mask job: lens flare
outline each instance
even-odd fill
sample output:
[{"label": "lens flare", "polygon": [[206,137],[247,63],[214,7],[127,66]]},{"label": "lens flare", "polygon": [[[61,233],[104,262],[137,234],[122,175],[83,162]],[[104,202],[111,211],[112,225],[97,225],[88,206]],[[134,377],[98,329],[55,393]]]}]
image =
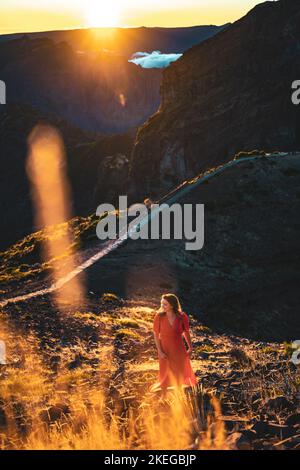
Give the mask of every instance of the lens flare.
[{"label": "lens flare", "polygon": [[[44,260],[53,262],[53,273],[54,283],[58,281],[75,268],[74,255],[71,249],[72,242],[65,223],[71,218],[70,209],[70,191],[65,170],[65,155],[63,142],[57,130],[50,126],[38,125],[29,136],[29,154],[27,164],[27,171],[32,187],[32,195],[35,211],[35,217],[36,225],[40,228],[46,228],[46,234],[43,244],[43,252]],[[83,301],[83,287],[81,281],[76,276],[55,293],[56,302],[61,306],[65,304],[77,306]]]},{"label": "lens flare", "polygon": [[126,98],[124,94],[122,93],[120,93],[119,96],[119,101],[122,107],[125,107],[126,105]]}]

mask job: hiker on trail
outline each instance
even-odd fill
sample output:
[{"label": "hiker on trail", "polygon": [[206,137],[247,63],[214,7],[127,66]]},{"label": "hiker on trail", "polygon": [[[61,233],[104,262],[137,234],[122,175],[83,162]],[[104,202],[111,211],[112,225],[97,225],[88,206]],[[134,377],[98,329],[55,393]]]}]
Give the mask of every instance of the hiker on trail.
[{"label": "hiker on trail", "polygon": [[[164,294],[161,299],[161,307],[154,319],[153,328],[155,343],[157,348],[159,360],[159,370],[158,383],[154,384],[149,390],[153,392],[160,390],[165,390],[169,387],[187,386],[191,387],[197,385],[197,380],[191,366],[190,357],[192,350],[191,338],[189,331],[189,320],[187,314],[182,311],[178,298],[173,294]],[[183,337],[185,338],[188,348],[184,345]]]}]

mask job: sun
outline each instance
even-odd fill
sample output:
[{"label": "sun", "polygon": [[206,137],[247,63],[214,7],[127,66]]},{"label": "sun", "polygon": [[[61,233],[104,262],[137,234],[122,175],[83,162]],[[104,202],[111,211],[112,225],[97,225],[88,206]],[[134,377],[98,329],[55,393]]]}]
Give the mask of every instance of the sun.
[{"label": "sun", "polygon": [[115,2],[108,2],[100,0],[96,1],[88,2],[88,6],[86,16],[86,22],[88,27],[96,28],[99,27],[115,27],[119,25],[120,17],[120,12],[118,6]]}]

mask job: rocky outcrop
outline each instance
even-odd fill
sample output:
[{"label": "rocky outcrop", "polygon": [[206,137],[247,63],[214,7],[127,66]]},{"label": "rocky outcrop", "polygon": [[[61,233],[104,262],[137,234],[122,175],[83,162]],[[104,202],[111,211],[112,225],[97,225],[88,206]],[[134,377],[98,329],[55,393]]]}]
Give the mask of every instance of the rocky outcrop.
[{"label": "rocky outcrop", "polygon": [[258,5],[243,18],[210,39],[184,53],[183,57],[164,71],[161,92],[161,105],[158,112],[149,119],[140,129],[137,136],[131,163],[131,176],[136,183],[134,189],[140,196],[157,194],[201,170],[226,161],[237,151],[258,148],[269,150],[290,150],[300,148],[300,108],[291,103],[291,83],[300,77],[300,2],[292,0],[281,0],[277,2],[268,2]]}]

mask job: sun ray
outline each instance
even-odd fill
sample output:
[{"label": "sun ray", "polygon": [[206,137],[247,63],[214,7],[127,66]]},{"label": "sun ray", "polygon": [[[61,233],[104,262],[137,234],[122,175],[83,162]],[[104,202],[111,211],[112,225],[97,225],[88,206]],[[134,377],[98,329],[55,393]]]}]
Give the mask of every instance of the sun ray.
[{"label": "sun ray", "polygon": [[86,11],[86,20],[87,26],[92,28],[103,27],[117,27],[120,23],[120,12],[119,5],[115,2],[105,2],[99,1],[94,0],[94,1],[89,2]]}]

